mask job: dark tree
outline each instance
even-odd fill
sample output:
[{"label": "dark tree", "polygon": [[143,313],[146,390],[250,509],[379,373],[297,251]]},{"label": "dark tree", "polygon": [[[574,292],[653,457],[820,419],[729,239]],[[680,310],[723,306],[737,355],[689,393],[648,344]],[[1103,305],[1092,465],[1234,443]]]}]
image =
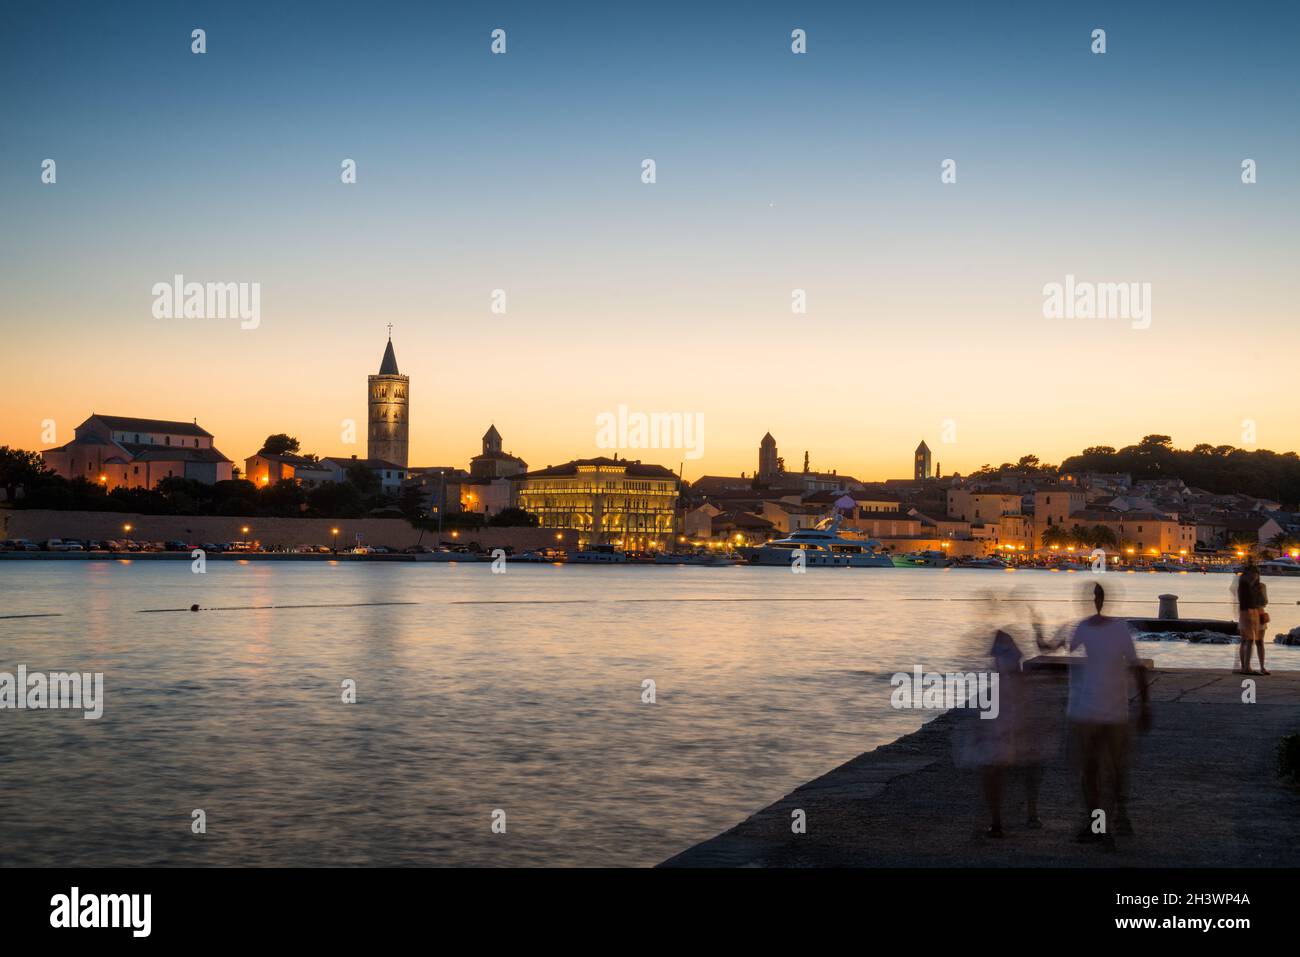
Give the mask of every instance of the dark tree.
[{"label": "dark tree", "polygon": [[28,493],[37,485],[55,475],[51,470],[47,469],[41,456],[38,452],[13,448],[7,446],[0,446],[0,485],[5,491],[7,501],[14,502],[19,487]]},{"label": "dark tree", "polygon": [[500,511],[488,519],[487,525],[498,527],[538,527],[538,516],[516,507],[511,507]]},{"label": "dark tree", "polygon": [[300,444],[298,439],[283,433],[276,433],[268,436],[264,442],[261,451],[271,454],[298,454],[300,449]]}]

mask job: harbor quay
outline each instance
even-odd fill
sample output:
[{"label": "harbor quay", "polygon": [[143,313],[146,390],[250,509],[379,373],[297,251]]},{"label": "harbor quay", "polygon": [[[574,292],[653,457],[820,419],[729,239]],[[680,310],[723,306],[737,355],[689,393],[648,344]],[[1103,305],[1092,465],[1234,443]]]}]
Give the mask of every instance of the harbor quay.
[{"label": "harbor quay", "polygon": [[[1024,796],[1013,773],[1006,789],[1007,828],[1003,839],[988,838],[978,772],[960,767],[953,757],[963,721],[979,721],[977,713],[957,708],[942,712],[915,732],[855,758],[801,786],[725,832],[663,861],[663,867],[1290,867],[1300,865],[1300,788],[1278,775],[1278,754],[1284,738],[1300,731],[1300,671],[1248,678],[1225,670],[1163,669],[1149,671],[1153,724],[1146,734],[1134,736],[1129,807],[1134,833],[1104,845],[1078,843],[1074,838],[1084,816],[1077,768],[1064,715],[1069,681],[1065,667],[1027,667],[1028,679],[1058,719],[1043,731],[1060,743],[1044,766],[1038,804],[1042,828],[1026,827]],[[1252,681],[1256,698],[1247,704],[1243,683]],[[791,827],[796,814],[804,819],[802,834]]]},{"label": "harbor quay", "polygon": [[[363,545],[400,549],[414,546],[477,542],[482,548],[510,547],[516,551],[565,545],[553,529],[514,527],[447,528],[442,531],[420,529],[401,518],[363,518],[351,519],[201,516],[23,509],[0,509],[0,540],[25,539],[37,544],[53,540],[134,540],[140,542],[180,542],[196,546],[205,543],[256,542],[263,548],[292,548],[305,545],[336,547],[341,551]],[[150,553],[132,552],[133,557]],[[47,552],[28,552],[29,556]]]}]

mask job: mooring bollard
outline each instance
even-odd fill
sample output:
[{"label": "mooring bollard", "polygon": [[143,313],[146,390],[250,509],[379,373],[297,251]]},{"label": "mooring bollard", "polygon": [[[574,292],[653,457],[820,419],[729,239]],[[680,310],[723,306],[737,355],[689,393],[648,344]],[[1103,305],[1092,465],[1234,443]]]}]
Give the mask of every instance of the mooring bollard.
[{"label": "mooring bollard", "polygon": [[1178,596],[1171,594],[1163,594],[1158,596],[1159,602],[1158,619],[1165,620],[1179,620],[1179,615],[1177,606]]}]

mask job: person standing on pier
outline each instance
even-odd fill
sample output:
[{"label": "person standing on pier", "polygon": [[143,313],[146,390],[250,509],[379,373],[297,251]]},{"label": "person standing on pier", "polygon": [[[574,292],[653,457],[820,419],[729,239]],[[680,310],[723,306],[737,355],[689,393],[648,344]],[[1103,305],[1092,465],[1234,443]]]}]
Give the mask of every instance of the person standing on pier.
[{"label": "person standing on pier", "polygon": [[[1265,666],[1264,627],[1269,619],[1266,611],[1267,601],[1267,591],[1260,578],[1259,568],[1253,558],[1247,558],[1237,584],[1236,595],[1239,612],[1240,654],[1240,673],[1248,675],[1270,675]],[[1259,660],[1259,672],[1251,669],[1251,653],[1252,647],[1257,648]]]},{"label": "person standing on pier", "polygon": [[1099,830],[1095,825],[1102,807],[1100,776],[1103,764],[1111,771],[1114,789],[1114,832],[1125,835],[1134,833],[1127,812],[1129,757],[1129,674],[1135,673],[1142,703],[1137,728],[1144,733],[1151,723],[1147,677],[1137,655],[1132,636],[1125,621],[1102,614],[1106,593],[1099,583],[1091,588],[1096,613],[1077,624],[1070,642],[1070,651],[1082,646],[1087,657],[1071,670],[1070,696],[1067,713],[1078,745],[1081,759],[1081,782],[1085,808],[1085,821],[1076,838],[1083,843],[1105,842],[1110,829],[1103,823]]}]

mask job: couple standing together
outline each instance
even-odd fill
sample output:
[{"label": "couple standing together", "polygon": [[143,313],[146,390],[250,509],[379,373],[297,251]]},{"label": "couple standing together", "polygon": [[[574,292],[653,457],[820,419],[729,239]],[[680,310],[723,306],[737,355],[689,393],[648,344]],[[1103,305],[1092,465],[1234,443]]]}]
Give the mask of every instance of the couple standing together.
[{"label": "couple standing together", "polygon": [[[1270,619],[1266,609],[1268,599],[1266,586],[1262,583],[1257,563],[1252,559],[1248,559],[1236,584],[1236,598],[1239,611],[1240,655],[1240,673],[1248,675],[1270,675],[1265,665],[1264,632]],[[1258,650],[1259,671],[1251,669],[1251,648]]]}]

